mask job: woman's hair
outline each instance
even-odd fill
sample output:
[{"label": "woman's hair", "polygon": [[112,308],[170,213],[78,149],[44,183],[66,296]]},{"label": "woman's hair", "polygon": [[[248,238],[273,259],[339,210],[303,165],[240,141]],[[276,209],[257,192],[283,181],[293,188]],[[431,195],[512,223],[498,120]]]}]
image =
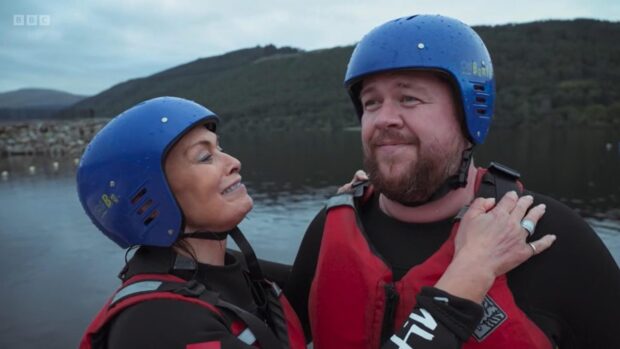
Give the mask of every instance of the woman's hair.
[{"label": "woman's hair", "polygon": [[[173,249],[178,252],[182,252],[191,258],[194,262],[198,262],[196,254],[194,249],[189,242],[182,238],[176,241],[172,246]],[[220,241],[220,247],[224,249],[224,241]]]},{"label": "woman's hair", "polygon": [[185,240],[181,238],[182,239],[179,239],[172,245],[173,249],[179,251],[183,252],[187,255],[194,261],[196,262],[197,260],[196,254],[193,248],[190,243]]}]

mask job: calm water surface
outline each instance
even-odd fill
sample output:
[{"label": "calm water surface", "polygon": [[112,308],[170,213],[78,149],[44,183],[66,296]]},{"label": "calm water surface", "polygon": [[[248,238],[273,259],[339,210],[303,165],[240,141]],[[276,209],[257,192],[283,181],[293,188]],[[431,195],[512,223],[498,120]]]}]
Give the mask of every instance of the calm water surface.
[{"label": "calm water surface", "polygon": [[[39,157],[0,159],[0,172],[8,170],[8,176],[0,180],[0,259],[4,278],[0,292],[0,348],[67,348],[76,347],[82,332],[94,314],[118,284],[115,276],[123,265],[124,253],[95,229],[83,212],[75,191],[73,159],[51,159]],[[263,258],[290,263],[294,257],[306,227],[325,199],[361,165],[358,136],[356,132],[333,134],[281,134],[266,136],[247,136],[231,139],[224,135],[222,142],[225,150],[239,157],[243,164],[242,176],[255,202],[255,208],[241,226],[257,252]],[[493,158],[520,169],[529,188],[558,198],[585,214],[613,216],[620,207],[620,148],[618,131],[600,130],[584,132],[512,132],[499,130],[477,154],[478,163],[485,164]],[[590,223],[611,251],[616,261],[620,261],[620,224],[614,219],[589,219]],[[58,171],[54,167],[54,161],[58,161]]]}]

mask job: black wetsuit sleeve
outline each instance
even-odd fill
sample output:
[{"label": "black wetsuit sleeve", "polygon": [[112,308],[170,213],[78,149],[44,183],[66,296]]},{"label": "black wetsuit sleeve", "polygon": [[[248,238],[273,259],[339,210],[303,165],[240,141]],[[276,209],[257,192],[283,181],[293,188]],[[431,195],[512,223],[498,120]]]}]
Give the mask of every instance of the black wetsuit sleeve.
[{"label": "black wetsuit sleeve", "polygon": [[312,338],[310,328],[308,310],[308,302],[310,290],[315,271],[317,265],[324,224],[326,217],[326,212],[324,208],[315,217],[307,229],[301,244],[292,269],[290,277],[284,290],[286,296],[292,306],[296,312],[302,324],[307,339]]},{"label": "black wetsuit sleeve", "polygon": [[533,240],[537,239],[546,234],[555,234],[558,238],[549,249],[529,260],[508,274],[508,281],[517,303],[551,338],[559,348],[620,348],[620,336],[618,332],[620,321],[620,271],[613,258],[599,237],[585,221],[575,212],[557,201],[543,195],[535,195],[536,203],[545,203],[547,207],[546,212],[537,225]]},{"label": "black wetsuit sleeve", "polygon": [[236,338],[227,328],[223,321],[216,315],[209,310],[187,302],[163,299],[143,302],[132,306],[120,313],[111,323],[108,331],[107,348],[114,349],[157,348],[186,348],[192,344],[196,344],[214,342],[219,344],[221,349],[248,349],[253,347]]},{"label": "black wetsuit sleeve", "polygon": [[383,349],[407,348],[428,349],[458,349],[471,335],[482,318],[482,307],[477,303],[451,295],[434,287],[423,287],[417,298],[417,304],[401,328],[382,345]]}]

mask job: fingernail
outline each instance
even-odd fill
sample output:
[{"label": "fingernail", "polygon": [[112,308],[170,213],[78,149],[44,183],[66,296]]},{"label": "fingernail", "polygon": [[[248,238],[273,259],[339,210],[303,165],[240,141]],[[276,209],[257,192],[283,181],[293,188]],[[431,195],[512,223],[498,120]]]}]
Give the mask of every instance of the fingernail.
[{"label": "fingernail", "polygon": [[512,190],[514,191],[510,191],[507,195],[511,196],[513,198],[518,198],[518,196],[516,192],[517,191]]},{"label": "fingernail", "polygon": [[526,195],[524,198],[530,201],[533,201],[533,196],[529,195]]},{"label": "fingernail", "polygon": [[542,210],[546,210],[546,205],[544,204],[539,204],[538,207],[540,207]]}]

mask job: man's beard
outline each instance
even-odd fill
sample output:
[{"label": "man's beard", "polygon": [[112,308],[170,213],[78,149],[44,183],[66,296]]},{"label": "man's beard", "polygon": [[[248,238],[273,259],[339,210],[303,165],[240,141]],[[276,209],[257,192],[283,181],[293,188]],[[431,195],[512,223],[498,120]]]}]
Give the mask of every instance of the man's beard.
[{"label": "man's beard", "polygon": [[393,176],[385,176],[380,170],[379,163],[371,147],[364,150],[364,167],[368,174],[371,182],[378,191],[390,199],[408,206],[419,205],[429,201],[432,196],[446,181],[450,176],[455,175],[458,170],[461,160],[463,147],[459,146],[459,142],[449,144],[440,152],[434,153],[424,152],[417,137],[414,137],[414,144],[419,148],[418,158],[408,164],[408,169],[404,174],[397,177]]}]

